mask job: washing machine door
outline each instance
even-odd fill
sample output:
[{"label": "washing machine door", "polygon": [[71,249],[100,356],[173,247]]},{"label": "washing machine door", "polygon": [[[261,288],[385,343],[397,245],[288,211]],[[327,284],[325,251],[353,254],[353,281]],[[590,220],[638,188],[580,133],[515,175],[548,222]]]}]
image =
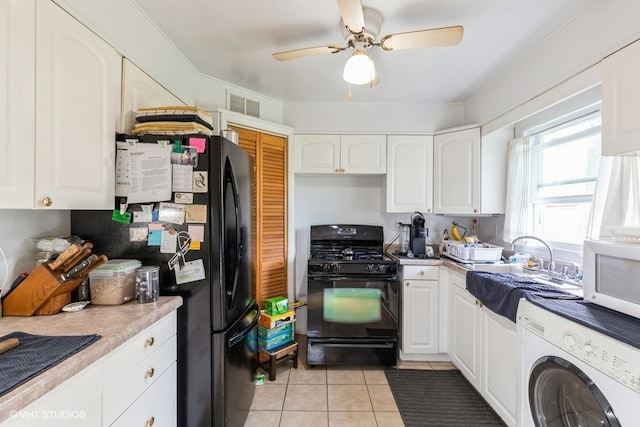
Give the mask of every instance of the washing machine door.
[{"label": "washing machine door", "polygon": [[600,427],[605,426],[620,427],[620,423],[616,417],[611,406],[601,391],[585,373],[573,364],[559,357],[548,356],[538,360],[534,365],[529,378],[528,396],[532,417],[536,427]]}]

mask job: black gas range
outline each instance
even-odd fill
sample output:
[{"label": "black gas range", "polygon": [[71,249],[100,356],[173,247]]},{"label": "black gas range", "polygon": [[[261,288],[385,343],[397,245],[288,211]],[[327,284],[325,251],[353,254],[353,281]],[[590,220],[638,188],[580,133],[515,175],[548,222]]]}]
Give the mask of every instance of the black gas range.
[{"label": "black gas range", "polygon": [[308,274],[313,275],[366,275],[374,277],[397,274],[397,262],[384,254],[384,237],[382,227],[366,225],[317,225],[310,228],[310,257],[308,263]]},{"label": "black gas range", "polygon": [[398,323],[398,287],[397,262],[384,254],[383,227],[367,225],[315,225],[310,228],[310,256],[308,262],[308,313],[307,336],[307,364],[314,365],[368,364],[394,366],[397,358]]}]

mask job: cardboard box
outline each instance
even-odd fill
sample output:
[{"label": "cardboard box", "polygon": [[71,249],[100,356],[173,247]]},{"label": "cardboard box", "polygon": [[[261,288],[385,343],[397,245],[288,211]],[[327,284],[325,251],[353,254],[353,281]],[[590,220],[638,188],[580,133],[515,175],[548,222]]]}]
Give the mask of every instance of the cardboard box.
[{"label": "cardboard box", "polygon": [[295,313],[292,309],[284,313],[275,315],[269,315],[264,309],[261,313],[258,323],[261,326],[268,329],[272,329],[283,324],[294,321],[295,319]]},{"label": "cardboard box", "polygon": [[265,311],[270,315],[274,315],[286,313],[288,310],[288,299],[279,295],[278,297],[274,297],[264,300],[265,306]]},{"label": "cardboard box", "polygon": [[270,338],[264,338],[258,337],[258,346],[262,349],[268,351],[293,341],[294,335],[292,330],[274,336]]},{"label": "cardboard box", "polygon": [[258,328],[258,337],[262,338],[269,339],[280,334],[293,331],[293,322],[289,322],[291,323],[286,323],[271,329],[265,328],[259,325]]}]

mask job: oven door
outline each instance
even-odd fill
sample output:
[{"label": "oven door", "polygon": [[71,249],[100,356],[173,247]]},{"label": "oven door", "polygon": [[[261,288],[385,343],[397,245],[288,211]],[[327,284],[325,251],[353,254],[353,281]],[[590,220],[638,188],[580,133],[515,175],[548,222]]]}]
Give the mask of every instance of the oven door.
[{"label": "oven door", "polygon": [[307,339],[307,364],[380,364],[392,367],[396,362],[398,327],[398,283],[396,275],[387,277],[310,277],[308,282]]}]

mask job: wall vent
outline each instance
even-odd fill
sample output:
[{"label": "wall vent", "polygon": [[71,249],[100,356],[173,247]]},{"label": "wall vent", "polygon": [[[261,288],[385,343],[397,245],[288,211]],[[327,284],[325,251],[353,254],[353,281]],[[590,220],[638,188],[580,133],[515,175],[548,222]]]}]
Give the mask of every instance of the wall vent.
[{"label": "wall vent", "polygon": [[253,100],[237,95],[233,94],[229,94],[229,110],[231,111],[258,118],[260,117],[260,102]]}]

